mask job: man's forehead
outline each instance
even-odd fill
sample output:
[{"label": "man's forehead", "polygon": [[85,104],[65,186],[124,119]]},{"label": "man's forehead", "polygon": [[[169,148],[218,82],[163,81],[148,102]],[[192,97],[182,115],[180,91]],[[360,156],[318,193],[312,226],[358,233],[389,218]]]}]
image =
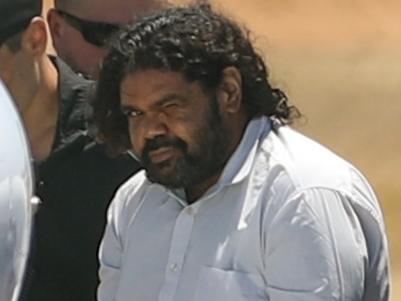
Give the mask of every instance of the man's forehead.
[{"label": "man's forehead", "polygon": [[142,99],[146,98],[155,99],[162,98],[168,94],[185,95],[200,92],[201,90],[200,85],[195,82],[189,82],[181,72],[170,71],[166,70],[149,69],[147,70],[139,70],[126,75],[121,82],[120,91],[121,98],[133,99],[138,98]]},{"label": "man's forehead", "polygon": [[146,90],[154,88],[158,88],[173,87],[179,85],[181,86],[186,83],[186,81],[182,73],[178,72],[171,71],[163,69],[147,69],[143,70],[138,70],[134,72],[129,73],[124,76],[121,82],[121,90],[125,90],[127,92],[131,90]]}]

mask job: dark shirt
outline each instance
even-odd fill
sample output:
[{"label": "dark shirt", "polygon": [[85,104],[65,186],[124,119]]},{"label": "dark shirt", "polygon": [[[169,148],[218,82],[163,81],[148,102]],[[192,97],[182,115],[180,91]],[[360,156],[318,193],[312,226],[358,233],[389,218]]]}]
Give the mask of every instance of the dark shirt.
[{"label": "dark shirt", "polygon": [[106,220],[106,211],[115,191],[121,183],[138,170],[138,164],[129,155],[111,159],[106,153],[104,145],[95,142],[91,128],[90,117],[89,92],[93,83],[84,79],[75,73],[59,59],[52,58],[59,72],[60,111],[58,124],[52,153],[45,161],[37,164],[37,194],[42,201],[35,216],[32,248],[27,277],[21,300],[36,301],[90,301],[96,299],[98,263],[97,253]]}]

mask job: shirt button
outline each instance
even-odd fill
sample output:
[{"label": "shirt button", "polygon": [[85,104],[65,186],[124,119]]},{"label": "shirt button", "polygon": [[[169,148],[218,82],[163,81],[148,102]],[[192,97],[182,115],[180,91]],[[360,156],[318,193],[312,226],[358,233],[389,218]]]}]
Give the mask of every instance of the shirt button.
[{"label": "shirt button", "polygon": [[192,207],[188,207],[187,206],[186,211],[188,215],[192,215],[194,212],[194,211]]},{"label": "shirt button", "polygon": [[170,270],[173,272],[177,272],[179,268],[177,264],[175,263],[174,263],[170,265]]}]

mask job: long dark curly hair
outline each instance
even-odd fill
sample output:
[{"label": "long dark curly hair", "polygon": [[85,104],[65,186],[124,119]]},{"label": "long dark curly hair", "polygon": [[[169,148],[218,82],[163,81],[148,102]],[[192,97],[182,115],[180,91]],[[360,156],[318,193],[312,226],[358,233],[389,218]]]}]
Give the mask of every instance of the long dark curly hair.
[{"label": "long dark curly hair", "polygon": [[115,154],[128,150],[130,146],[127,120],[120,110],[120,85],[125,75],[139,70],[152,69],[159,69],[180,72],[185,75],[187,81],[198,81],[204,89],[211,91],[219,86],[224,69],[229,66],[237,67],[242,77],[242,87],[243,103],[250,118],[263,115],[274,117],[287,125],[300,114],[294,106],[289,105],[286,95],[280,90],[272,87],[268,81],[268,71],[262,58],[255,50],[249,38],[249,32],[230,19],[214,11],[207,3],[183,7],[176,7],[161,11],[138,21],[122,30],[111,42],[109,53],[104,62],[96,90],[94,101],[94,119],[99,131],[99,136]]}]

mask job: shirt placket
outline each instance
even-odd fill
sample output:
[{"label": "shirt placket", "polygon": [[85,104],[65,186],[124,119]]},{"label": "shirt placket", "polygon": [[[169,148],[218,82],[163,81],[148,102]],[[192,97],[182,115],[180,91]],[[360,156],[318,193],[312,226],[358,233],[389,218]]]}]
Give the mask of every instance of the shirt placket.
[{"label": "shirt placket", "polygon": [[195,208],[192,206],[187,206],[181,211],[176,220],[172,237],[167,265],[166,264],[165,277],[165,281],[159,295],[158,301],[173,301],[176,295],[178,285],[183,269],[184,260],[190,240],[194,220]]}]

